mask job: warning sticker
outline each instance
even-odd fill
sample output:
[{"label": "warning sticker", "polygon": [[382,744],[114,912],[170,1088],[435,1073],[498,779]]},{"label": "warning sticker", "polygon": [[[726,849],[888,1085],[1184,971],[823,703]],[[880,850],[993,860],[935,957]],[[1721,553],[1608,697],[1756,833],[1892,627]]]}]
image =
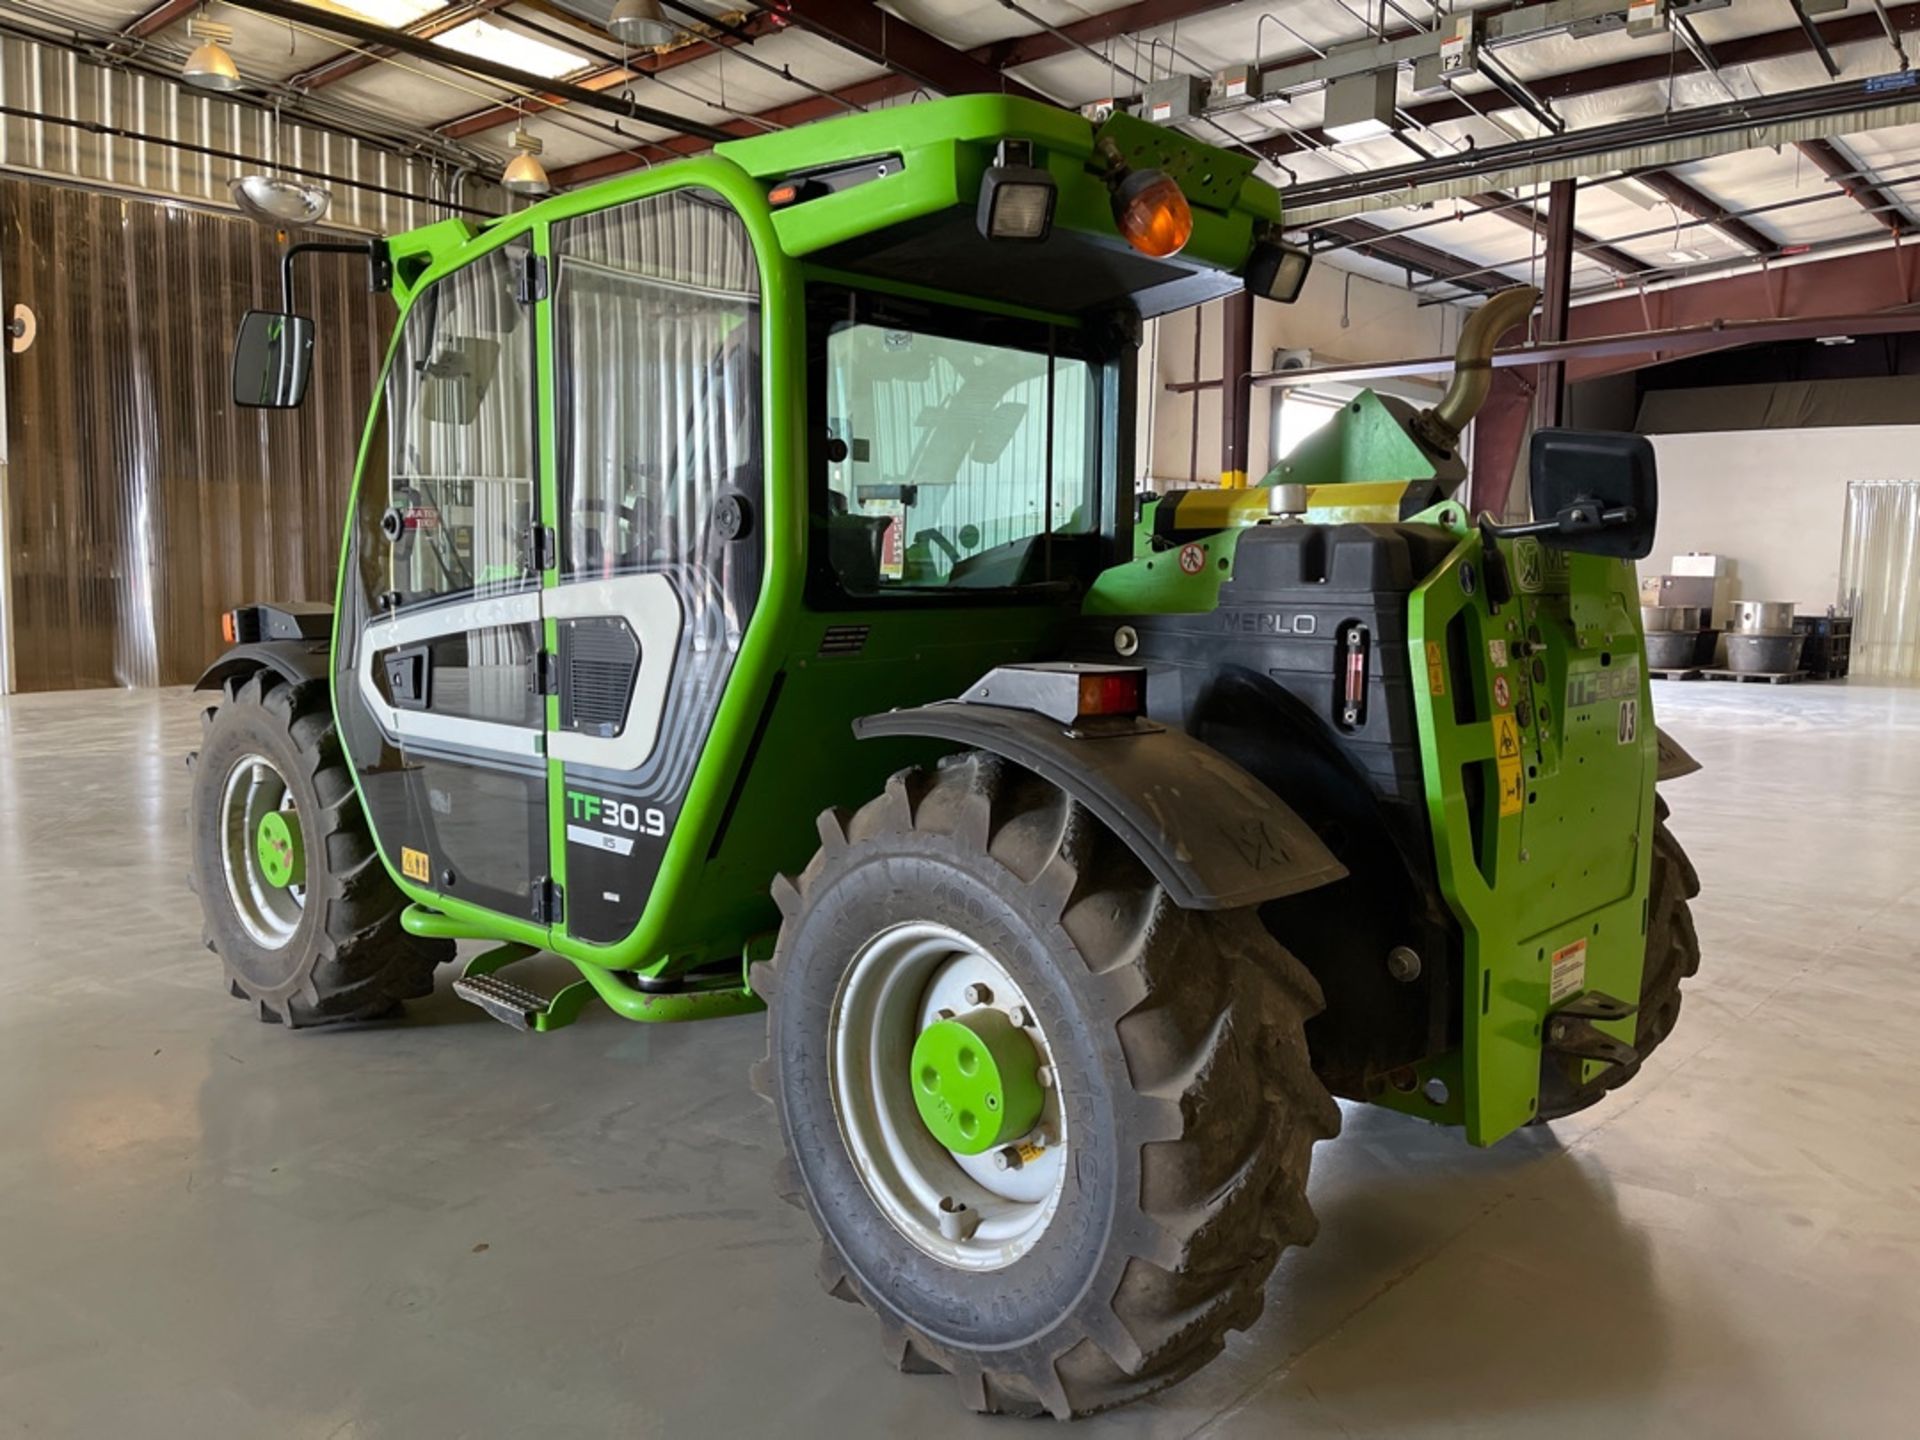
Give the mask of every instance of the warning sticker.
[{"label": "warning sticker", "polygon": [[1445,674],[1439,642],[1428,641],[1426,647],[1427,668],[1430,694],[1435,697],[1445,696]]},{"label": "warning sticker", "polygon": [[1205,566],[1205,552],[1199,544],[1189,543],[1181,548],[1178,562],[1182,571],[1189,575],[1198,574]]},{"label": "warning sticker", "polygon": [[1521,751],[1519,730],[1514,715],[1502,712],[1493,717],[1497,759],[1503,762],[1510,760],[1518,761]]},{"label": "warning sticker", "polygon": [[403,846],[401,853],[403,875],[408,879],[424,883],[430,883],[431,877],[430,857],[424,852]]},{"label": "warning sticker", "polygon": [[1551,958],[1549,1004],[1556,1005],[1584,991],[1588,942],[1584,938],[1554,952]]},{"label": "warning sticker", "polygon": [[1503,639],[1490,639],[1488,643],[1489,662],[1494,669],[1503,669],[1509,664],[1509,654],[1507,641]]},{"label": "warning sticker", "polygon": [[1512,698],[1509,680],[1504,674],[1498,674],[1494,677],[1493,686],[1493,694],[1496,706],[1503,710],[1510,707]]},{"label": "warning sticker", "polygon": [[1520,763],[1517,759],[1503,760],[1497,762],[1500,788],[1499,799],[1499,815],[1504,818],[1519,814],[1524,809],[1524,785]]}]

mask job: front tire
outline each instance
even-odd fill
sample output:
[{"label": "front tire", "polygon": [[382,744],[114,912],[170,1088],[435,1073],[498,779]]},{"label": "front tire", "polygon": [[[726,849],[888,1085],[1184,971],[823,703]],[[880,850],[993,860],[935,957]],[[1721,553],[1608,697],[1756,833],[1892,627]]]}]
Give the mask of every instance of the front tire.
[{"label": "front tire", "polygon": [[[769,1050],[753,1079],[776,1107],[787,1151],[781,1190],[808,1210],[824,1238],[820,1277],[831,1292],[877,1311],[888,1356],[903,1369],[950,1372],[973,1410],[1075,1416],[1132,1401],[1194,1372],[1261,1313],[1264,1284],[1281,1252],[1316,1231],[1305,1191],[1312,1146],[1338,1131],[1339,1109],[1311,1071],[1302,1027],[1323,1003],[1315,980],[1247,911],[1181,911],[1134,856],[1084,809],[1049,783],[993,757],[968,753],[930,772],[905,771],[858,813],[821,816],[822,847],[797,881],[775,885],[785,918],[772,960],[754,968],[753,985],[769,1004]],[[889,1127],[848,1119],[851,1112],[903,1114],[879,1063],[871,1094],[848,1061],[847,1027],[869,1024],[879,1008],[843,1002],[868,992],[858,976],[873,965],[923,966],[894,976],[898,985],[931,985],[954,962],[1013,985],[1052,1084],[1034,1166],[1063,1150],[1063,1161],[1022,1213],[969,1156],[944,1151],[930,1128],[895,1127],[901,1155],[876,1155],[873,1137]],[[998,1247],[945,1248],[928,1237],[946,1206],[912,1204],[926,1184],[1000,1228]],[[903,1067],[917,1037],[880,1027],[873,1042]],[[896,1009],[910,1028],[926,1017],[920,1005]]]},{"label": "front tire", "polygon": [[1578,1084],[1568,1064],[1551,1056],[1543,1057],[1539,1108],[1534,1123],[1549,1123],[1588,1108],[1636,1076],[1644,1062],[1674,1030],[1682,1004],[1682,982],[1696,976],[1702,955],[1688,902],[1699,894],[1700,882],[1693,865],[1666,824],[1663,800],[1655,824],[1655,838],[1649,889],[1648,934],[1634,1044],[1638,1058],[1632,1065],[1611,1065],[1592,1080]]},{"label": "front tire", "polygon": [[[259,1018],[296,1028],[377,1018],[394,1012],[404,1000],[432,993],[434,968],[454,955],[451,942],[414,938],[399,925],[406,900],[381,867],[335,734],[325,681],[290,683],[273,671],[262,670],[227,683],[223,704],[204,713],[202,749],[189,759],[195,775],[189,814],[192,836],[190,882],[202,901],[204,943],[222,960],[230,993],[256,1006]],[[272,826],[273,849],[262,840],[263,823]]]}]

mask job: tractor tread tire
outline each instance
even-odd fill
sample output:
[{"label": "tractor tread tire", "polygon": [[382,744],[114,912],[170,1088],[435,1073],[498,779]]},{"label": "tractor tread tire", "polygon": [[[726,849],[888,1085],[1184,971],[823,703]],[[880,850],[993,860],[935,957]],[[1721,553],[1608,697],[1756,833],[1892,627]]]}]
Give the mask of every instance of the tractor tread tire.
[{"label": "tractor tread tire", "polygon": [[1683,1000],[1682,983],[1698,974],[1701,952],[1689,904],[1700,892],[1699,876],[1686,853],[1665,823],[1664,805],[1655,827],[1655,844],[1650,881],[1648,938],[1634,1043],[1638,1058],[1633,1064],[1611,1066],[1583,1085],[1576,1086],[1550,1057],[1543,1063],[1539,1107],[1534,1123],[1549,1123],[1586,1109],[1635,1077],[1647,1058],[1673,1033]]},{"label": "tractor tread tire", "polygon": [[[786,1147],[777,1181],[782,1197],[808,1210],[823,1238],[819,1277],[829,1293],[877,1311],[886,1358],[907,1373],[947,1372],[971,1410],[1070,1418],[1126,1404],[1192,1374],[1221,1351],[1227,1332],[1251,1327],[1263,1309],[1265,1283],[1284,1249],[1312,1241],[1317,1225],[1305,1193],[1313,1145],[1338,1133],[1340,1110],[1311,1067],[1303,1026],[1324,1004],[1313,976],[1265,930],[1254,909],[1207,913],[1178,909],[1135,856],[1078,803],[1038,777],[991,756],[968,752],[932,770],[905,770],[859,812],[830,811],[819,819],[823,845],[796,881],[782,877],[773,888],[785,918],[772,958],[754,967],[753,986],[769,1003],[767,1058],[754,1068],[754,1086],[776,1106]],[[814,1169],[794,1138],[795,1084],[780,1036],[787,1007],[824,1016],[819,993],[792,994],[804,982],[827,984],[851,956],[820,963],[800,954],[805,923],[824,895],[875,866],[890,874],[921,856],[971,875],[1036,925],[1045,964],[1073,970],[1085,1025],[1107,1064],[1117,1150],[1112,1213],[1084,1288],[1062,1298],[1057,1318],[997,1343],[960,1344],[917,1322],[898,1297],[904,1282],[879,1265],[863,1274],[835,1238],[834,1204],[872,1205],[856,1182],[841,1200],[815,1192]],[[1025,1259],[994,1275],[1019,1277]],[[895,894],[913,894],[903,869]]]},{"label": "tractor tread tire", "polygon": [[[382,868],[334,729],[327,685],[322,679],[292,683],[268,669],[227,681],[221,705],[204,712],[190,808],[192,868],[189,879],[203,906],[205,944],[222,958],[230,993],[254,1006],[260,1020],[296,1028],[382,1019],[401,1010],[403,1001],[432,993],[435,967],[453,957],[452,942],[417,938],[402,929],[399,917],[408,902]],[[259,752],[281,770],[300,814],[308,864],[306,910],[291,939],[277,952],[258,947],[234,914],[221,868],[219,805],[230,767],[248,752]]]}]

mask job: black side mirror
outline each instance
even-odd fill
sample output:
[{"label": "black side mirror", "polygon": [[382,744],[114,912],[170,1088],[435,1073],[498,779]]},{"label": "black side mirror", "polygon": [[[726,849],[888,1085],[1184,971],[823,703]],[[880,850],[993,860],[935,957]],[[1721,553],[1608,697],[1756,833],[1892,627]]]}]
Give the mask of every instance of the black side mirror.
[{"label": "black side mirror", "polygon": [[313,322],[307,317],[287,313],[253,310],[246,313],[235,341],[232,377],[234,403],[245,408],[290,409],[302,404],[309,377],[314,339]]},{"label": "black side mirror", "polygon": [[1646,437],[1627,433],[1544,428],[1533,435],[1530,454],[1530,495],[1534,520],[1524,524],[1486,527],[1503,538],[1534,536],[1559,549],[1626,559],[1644,559],[1652,550],[1658,503],[1655,455]]}]

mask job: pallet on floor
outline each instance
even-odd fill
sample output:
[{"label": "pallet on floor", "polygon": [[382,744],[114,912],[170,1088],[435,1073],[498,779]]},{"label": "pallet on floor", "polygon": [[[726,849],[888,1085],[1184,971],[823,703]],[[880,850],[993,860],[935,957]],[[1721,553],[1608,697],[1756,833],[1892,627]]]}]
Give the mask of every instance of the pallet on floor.
[{"label": "pallet on floor", "polygon": [[1667,668],[1648,667],[1651,678],[1675,681],[1689,681],[1702,679],[1703,672],[1699,667]]},{"label": "pallet on floor", "polygon": [[1802,670],[1790,672],[1748,672],[1709,668],[1699,672],[1705,679],[1712,680],[1778,684],[1795,683],[1809,679],[1809,672]]}]

